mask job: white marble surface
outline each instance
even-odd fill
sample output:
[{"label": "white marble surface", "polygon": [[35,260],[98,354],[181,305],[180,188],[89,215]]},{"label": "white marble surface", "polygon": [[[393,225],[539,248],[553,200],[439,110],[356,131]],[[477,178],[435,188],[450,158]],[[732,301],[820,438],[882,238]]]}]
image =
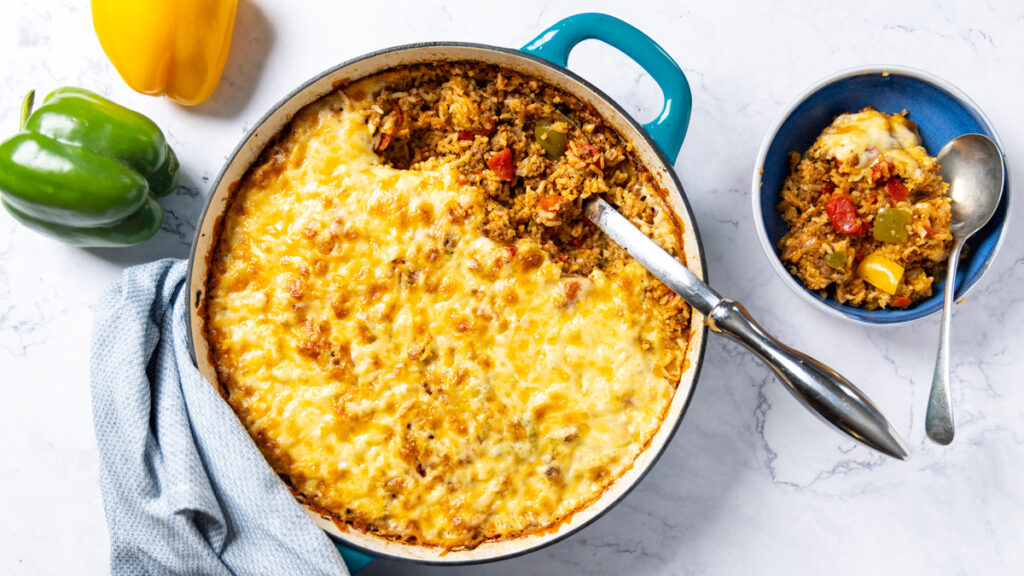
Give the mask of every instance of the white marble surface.
[{"label": "white marble surface", "polygon": [[[855,381],[886,411],[909,442],[914,457],[905,464],[882,458],[831,432],[802,410],[759,364],[736,346],[713,337],[690,412],[658,466],[626,500],[601,520],[565,541],[528,556],[483,566],[444,570],[378,561],[364,573],[737,574],[1018,574],[1024,572],[1024,249],[1022,202],[1016,202],[1013,224],[999,258],[969,298],[955,309],[953,369],[958,435],[953,446],[943,449],[924,440],[923,418],[938,328],[937,319],[891,329],[870,329],[835,320],[807,307],[771,270],[755,237],[748,194],[754,157],[765,131],[781,108],[807,85],[841,68],[871,63],[898,63],[927,69],[959,85],[987,112],[1003,139],[1012,173],[1024,170],[1024,119],[1019,110],[1024,89],[1024,6],[1017,2],[843,2],[824,10],[815,2],[551,2],[521,0],[514,9],[484,2],[308,2],[243,1],[225,77],[211,102],[192,110],[131,92],[108,63],[94,37],[86,1],[4,2],[0,11],[0,134],[14,131],[17,105],[25,91],[74,84],[94,89],[149,115],[164,128],[185,166],[181,189],[165,202],[170,215],[157,238],[142,247],[118,251],[73,249],[36,236],[0,213],[0,506],[0,574],[97,574],[107,571],[108,555],[87,381],[91,308],[99,293],[125,266],[164,256],[184,257],[210,180],[249,125],[285,93],[320,70],[369,51],[406,42],[451,39],[517,47],[563,16],[593,9],[617,15],[647,31],[679,61],[693,85],[695,108],[690,132],[676,166],[700,223],[714,287],[738,299],[783,340],[822,358]],[[585,43],[570,64],[646,121],[656,113],[658,92],[636,67],[600,44]]]}]

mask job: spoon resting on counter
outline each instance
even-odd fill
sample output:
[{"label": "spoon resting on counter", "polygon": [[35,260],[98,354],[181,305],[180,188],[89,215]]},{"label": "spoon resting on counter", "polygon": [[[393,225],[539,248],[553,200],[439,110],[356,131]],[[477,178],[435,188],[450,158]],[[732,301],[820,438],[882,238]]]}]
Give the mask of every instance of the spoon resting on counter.
[{"label": "spoon resting on counter", "polygon": [[907,446],[894,427],[859,389],[829,367],[779,342],[758,325],[739,302],[723,298],[671,255],[646,236],[612,206],[598,196],[585,201],[583,207],[585,216],[652,273],[708,319],[710,329],[743,344],[769,366],[799,401],[841,432],[876,450],[894,458],[906,459],[910,456]]},{"label": "spoon resting on counter", "polygon": [[981,134],[966,134],[953,139],[942,148],[937,157],[942,177],[949,185],[948,194],[951,200],[953,246],[949,256],[938,350],[925,420],[927,436],[937,444],[948,445],[954,438],[954,425],[950,398],[949,373],[950,369],[949,352],[951,313],[954,300],[956,271],[962,249],[966,241],[989,221],[999,204],[1004,186],[1005,168],[1002,154],[992,140]]}]

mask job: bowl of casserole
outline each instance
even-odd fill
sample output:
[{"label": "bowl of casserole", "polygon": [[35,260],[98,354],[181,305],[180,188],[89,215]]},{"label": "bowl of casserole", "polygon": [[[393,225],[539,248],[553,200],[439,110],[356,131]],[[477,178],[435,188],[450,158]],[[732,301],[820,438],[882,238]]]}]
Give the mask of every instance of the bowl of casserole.
[{"label": "bowl of casserole", "polygon": [[[821,81],[802,93],[783,111],[768,132],[760,149],[752,180],[752,203],[758,236],[773,268],[800,297],[828,315],[873,325],[898,324],[927,317],[941,310],[945,271],[944,261],[949,249],[949,205],[934,157],[945,143],[961,134],[980,133],[990,137],[1002,148],[992,125],[978,107],[955,86],[926,72],[900,66],[873,66],[843,71]],[[968,241],[957,278],[957,299],[962,298],[987,270],[1001,245],[1011,202],[1008,179],[999,208],[989,223]]]},{"label": "bowl of casserole", "polygon": [[[439,564],[483,562],[525,553],[564,538],[594,520],[628,493],[653,465],[678,426],[694,390],[708,331],[703,319],[598,232],[579,213],[584,197],[602,195],[704,280],[705,260],[691,210],[670,165],[683,140],[690,110],[689,88],[679,67],[652,40],[621,20],[589,13],[561,21],[520,50],[461,43],[428,43],[392,48],[354,59],[311,79],[268,112],[238,146],[215,183],[194,240],[189,279],[191,344],[198,367],[231,406],[267,460],[318,524],[343,545],[372,555]],[[573,45],[586,38],[599,38],[631,56],[656,79],[665,97],[663,113],[653,122],[641,126],[596,88],[564,68]]]}]

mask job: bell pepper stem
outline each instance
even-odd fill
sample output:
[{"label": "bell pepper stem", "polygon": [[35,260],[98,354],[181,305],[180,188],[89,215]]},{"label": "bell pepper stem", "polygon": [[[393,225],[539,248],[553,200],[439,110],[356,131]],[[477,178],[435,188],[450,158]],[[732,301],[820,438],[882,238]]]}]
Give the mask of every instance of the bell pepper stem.
[{"label": "bell pepper stem", "polygon": [[30,115],[34,104],[34,96],[35,92],[34,89],[28,92],[24,98],[21,107],[19,130],[23,130]]}]

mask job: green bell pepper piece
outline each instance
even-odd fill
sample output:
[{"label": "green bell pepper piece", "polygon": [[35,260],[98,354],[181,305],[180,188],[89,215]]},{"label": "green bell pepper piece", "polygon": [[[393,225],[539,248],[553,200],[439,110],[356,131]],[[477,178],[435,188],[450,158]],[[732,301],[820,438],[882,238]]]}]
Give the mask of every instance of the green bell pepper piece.
[{"label": "green bell pepper piece", "polygon": [[826,261],[827,265],[834,269],[844,271],[848,260],[848,254],[844,251],[837,250],[826,256]]},{"label": "green bell pepper piece", "polygon": [[884,242],[897,243],[907,242],[909,236],[907,228],[912,221],[912,214],[909,210],[902,208],[882,208],[876,215],[873,227],[873,236],[875,240]]},{"label": "green bell pepper piece", "polygon": [[80,246],[125,246],[143,242],[157,232],[163,219],[163,210],[154,198],[171,192],[178,186],[179,162],[159,129],[147,118],[88,91],[77,88],[60,88],[49,94],[42,105],[31,116],[32,92],[23,103],[22,131],[0,144],[0,200],[15,219],[31,229],[64,242]]},{"label": "green bell pepper piece", "polygon": [[549,123],[542,121],[537,123],[534,131],[535,141],[544,149],[546,154],[552,161],[556,161],[564,155],[567,147],[567,134],[554,129]]}]

